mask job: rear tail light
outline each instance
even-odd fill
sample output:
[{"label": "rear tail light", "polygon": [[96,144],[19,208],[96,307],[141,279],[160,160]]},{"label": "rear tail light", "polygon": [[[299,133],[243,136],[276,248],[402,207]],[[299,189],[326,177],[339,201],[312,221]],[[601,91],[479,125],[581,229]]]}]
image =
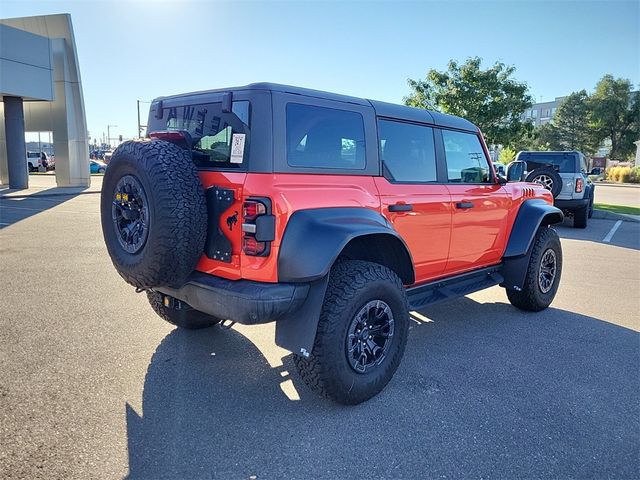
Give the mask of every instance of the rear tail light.
[{"label": "rear tail light", "polygon": [[267,247],[267,242],[258,242],[255,237],[251,235],[245,234],[243,238],[243,250],[246,255],[255,256],[260,256],[266,251]]},{"label": "rear tail light", "polygon": [[243,236],[242,246],[244,254],[252,256],[268,256],[270,252],[270,245],[275,237],[275,218],[271,213],[271,202],[269,198],[248,198],[243,205],[243,222],[242,226]]},{"label": "rear tail light", "polygon": [[263,215],[267,213],[266,206],[262,203],[258,201],[246,201],[243,206],[243,216],[246,221],[251,221],[255,220],[258,216]]},{"label": "rear tail light", "polygon": [[575,191],[576,193],[580,193],[583,191],[584,183],[583,179],[579,178],[576,181],[575,187]]}]

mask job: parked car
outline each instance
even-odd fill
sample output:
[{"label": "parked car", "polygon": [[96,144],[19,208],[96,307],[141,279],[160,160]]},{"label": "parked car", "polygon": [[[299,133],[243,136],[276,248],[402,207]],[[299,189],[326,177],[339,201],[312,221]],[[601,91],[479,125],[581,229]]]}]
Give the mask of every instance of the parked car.
[{"label": "parked car", "polygon": [[514,307],[531,312],[547,309],[556,294],[562,270],[562,249],[553,225],[564,220],[549,191],[537,184],[511,183],[495,174],[478,127],[461,118],[414,108],[288,86],[263,83],[241,87],[165,97],[152,101],[148,122],[149,140],[123,142],[115,151],[105,175],[101,195],[102,228],[107,249],[120,276],[145,294],[157,315],[180,328],[195,329],[219,324],[258,324],[275,321],[275,342],[296,355],[295,363],[302,379],[315,391],[340,403],[357,404],[381,392],[399,366],[408,337],[411,310],[501,284]]},{"label": "parked car", "polygon": [[588,176],[589,180],[593,182],[601,182],[605,180],[606,176],[605,169],[601,167],[593,167]]},{"label": "parked car", "polygon": [[552,192],[554,199],[554,204],[567,215],[573,218],[573,226],[579,228],[586,228],[589,219],[593,214],[595,186],[588,176],[586,158],[580,151],[520,151],[516,157],[516,161],[523,161],[526,165],[524,179],[529,182],[539,183]]},{"label": "parked car", "polygon": [[506,174],[506,172],[505,165],[499,162],[493,162],[493,165],[495,170],[498,175],[505,176]]},{"label": "parked car", "polygon": [[47,170],[49,165],[47,154],[44,152],[27,151],[27,164],[29,172],[34,172],[41,171],[43,172]]},{"label": "parked car", "polygon": [[99,174],[101,174],[105,173],[107,168],[107,164],[102,161],[98,160],[90,160],[90,173],[95,174],[101,173]]}]

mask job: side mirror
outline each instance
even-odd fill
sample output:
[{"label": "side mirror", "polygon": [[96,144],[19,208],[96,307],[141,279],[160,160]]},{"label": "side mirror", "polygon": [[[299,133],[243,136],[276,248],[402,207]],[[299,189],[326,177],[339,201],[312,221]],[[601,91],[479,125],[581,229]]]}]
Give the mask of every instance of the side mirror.
[{"label": "side mirror", "polygon": [[500,185],[504,185],[509,181],[505,177],[499,174],[497,174],[497,183]]},{"label": "side mirror", "polygon": [[524,176],[526,166],[525,162],[516,160],[512,162],[507,166],[507,170],[506,175],[507,181],[514,182],[522,181]]}]

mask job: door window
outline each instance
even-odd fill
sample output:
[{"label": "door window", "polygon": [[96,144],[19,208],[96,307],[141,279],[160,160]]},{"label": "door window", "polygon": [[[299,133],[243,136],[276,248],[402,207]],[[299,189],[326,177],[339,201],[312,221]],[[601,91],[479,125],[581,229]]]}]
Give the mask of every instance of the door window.
[{"label": "door window", "polygon": [[477,135],[468,133],[446,130],[442,130],[447,167],[448,181],[454,183],[491,183],[491,178],[489,165],[483,148]]},{"label": "door window", "polygon": [[385,175],[398,182],[404,182],[419,183],[436,181],[436,165],[433,129],[429,127],[387,120],[379,120],[378,127],[380,153],[385,169]]}]

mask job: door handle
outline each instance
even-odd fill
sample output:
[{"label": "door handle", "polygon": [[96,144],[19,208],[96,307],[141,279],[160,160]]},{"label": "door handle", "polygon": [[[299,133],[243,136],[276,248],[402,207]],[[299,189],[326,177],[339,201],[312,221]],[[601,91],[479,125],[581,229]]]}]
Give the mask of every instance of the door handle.
[{"label": "door handle", "polygon": [[388,208],[390,212],[403,212],[412,211],[413,209],[413,205],[409,204],[404,204],[396,203],[398,204],[390,205]]},{"label": "door handle", "polygon": [[461,209],[466,209],[473,208],[474,206],[473,202],[457,202],[456,204],[456,208]]}]

